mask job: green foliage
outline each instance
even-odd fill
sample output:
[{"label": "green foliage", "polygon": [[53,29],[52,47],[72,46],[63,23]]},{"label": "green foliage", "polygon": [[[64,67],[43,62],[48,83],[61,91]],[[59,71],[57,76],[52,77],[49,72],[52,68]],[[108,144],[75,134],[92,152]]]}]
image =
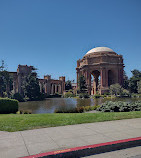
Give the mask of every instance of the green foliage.
[{"label": "green foliage", "polygon": [[4,62],[2,59],[2,65],[0,67],[0,96],[3,97],[7,96],[8,98],[10,96],[10,92],[12,89],[13,83],[12,78],[9,73],[5,68]]},{"label": "green foliage", "polygon": [[123,71],[123,88],[125,89],[129,89],[129,81],[128,76],[127,76],[125,71]]},{"label": "green foliage", "polygon": [[88,93],[80,93],[79,96],[79,98],[89,98],[89,97]]},{"label": "green foliage", "polygon": [[69,90],[72,89],[72,85],[71,80],[69,80],[65,82],[65,90]]},{"label": "green foliage", "polygon": [[41,93],[40,92],[39,82],[37,76],[38,75],[34,72],[35,73],[31,73],[26,77],[25,78],[23,84],[23,89],[25,97],[26,97],[30,98],[28,99],[32,101],[35,100],[42,100],[44,99],[44,95]]},{"label": "green foliage", "polygon": [[95,110],[100,106],[81,106],[79,107],[78,107],[70,109],[57,109],[56,108],[55,113],[82,113],[86,111],[90,111]]},{"label": "green foliage", "polygon": [[139,101],[132,103],[124,102],[120,101],[116,102],[108,101],[104,103],[96,110],[104,112],[122,112],[137,111],[141,111],[141,101]]},{"label": "green foliage", "polygon": [[123,96],[131,97],[130,93],[127,89],[123,89],[122,87],[122,89],[121,96],[125,97]]},{"label": "green foliage", "polygon": [[0,98],[0,114],[4,114],[15,113],[18,111],[18,101],[13,99],[4,98]]},{"label": "green foliage", "polygon": [[106,113],[69,113],[64,113],[42,114],[33,114],[29,115],[21,114],[23,115],[11,114],[1,114],[0,117],[0,131],[8,131],[10,132],[28,130],[49,127],[61,126],[77,124],[88,123],[100,122],[107,121],[120,120],[124,119],[141,118],[141,111],[132,111],[134,112],[130,112]]},{"label": "green foliage", "polygon": [[130,71],[132,72],[132,76],[129,81],[129,86],[131,94],[132,93],[138,93],[138,87],[137,83],[141,80],[141,71],[134,69],[136,70]]},{"label": "green foliage", "polygon": [[[96,94],[95,93],[94,98],[100,98],[102,96],[100,94]],[[106,97],[106,96],[105,95],[105,97]]]},{"label": "green foliage", "polygon": [[84,111],[90,111],[95,110],[100,107],[99,106],[99,105],[95,106],[84,106]]},{"label": "green foliage", "polygon": [[141,93],[141,80],[137,82],[138,92],[140,95]]},{"label": "green foliage", "polygon": [[48,95],[43,98],[61,98],[62,95],[57,93],[53,95]]},{"label": "green foliage", "polygon": [[78,92],[81,93],[86,93],[87,92],[87,88],[85,78],[83,75],[81,75],[78,80]]},{"label": "green foliage", "polygon": [[23,97],[18,93],[14,93],[16,94],[13,94],[12,99],[16,99],[17,100],[20,102],[24,102],[25,101]]},{"label": "green foliage", "polygon": [[16,114],[32,114],[32,111],[28,110],[19,110],[21,111],[17,111]]},{"label": "green foliage", "polygon": [[65,98],[73,97],[77,96],[75,94],[69,91],[70,92],[66,92],[64,95]]},{"label": "green foliage", "polygon": [[122,87],[117,83],[115,84],[110,85],[110,91],[111,95],[116,95],[116,96],[121,94],[122,90]]},{"label": "green foliage", "polygon": [[75,107],[77,108],[67,109],[57,109],[56,108],[55,113],[83,113],[84,111],[84,107]]}]

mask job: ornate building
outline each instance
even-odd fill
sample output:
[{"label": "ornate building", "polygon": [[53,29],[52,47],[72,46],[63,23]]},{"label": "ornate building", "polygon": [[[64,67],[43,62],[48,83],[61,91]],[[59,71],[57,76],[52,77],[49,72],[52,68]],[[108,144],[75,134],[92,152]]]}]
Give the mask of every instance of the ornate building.
[{"label": "ornate building", "polygon": [[63,93],[65,90],[65,77],[63,76],[59,77],[59,80],[55,80],[51,79],[51,76],[50,75],[46,75],[45,77],[44,75],[44,79],[39,79],[40,91],[43,92],[48,95],[53,95],[57,93],[58,94],[63,94]]},{"label": "ornate building", "polygon": [[[88,93],[91,95],[96,94],[97,90],[100,94],[103,94],[109,90],[109,86],[112,84],[119,83],[121,86],[123,83],[123,70],[124,68],[123,59],[122,55],[119,55],[112,50],[112,49],[105,47],[96,47],[87,52],[83,58],[78,60],[77,63],[77,69],[76,67],[77,73],[77,81],[78,81],[80,75],[82,75],[85,77],[88,90]],[[77,82],[77,87],[78,87],[78,83]],[[92,80],[93,77],[93,82]]]},{"label": "ornate building", "polygon": [[[48,95],[53,95],[57,93],[62,95],[65,90],[65,77],[63,76],[59,77],[59,80],[55,80],[50,78],[52,77],[48,75],[43,77],[45,78],[43,79],[39,79],[40,91],[43,92]],[[33,66],[22,65],[18,65],[18,67],[17,72],[10,72],[10,73],[13,78],[13,92],[16,93],[21,93],[19,94],[23,95],[23,92],[22,87],[25,76],[29,75],[34,69]]]}]

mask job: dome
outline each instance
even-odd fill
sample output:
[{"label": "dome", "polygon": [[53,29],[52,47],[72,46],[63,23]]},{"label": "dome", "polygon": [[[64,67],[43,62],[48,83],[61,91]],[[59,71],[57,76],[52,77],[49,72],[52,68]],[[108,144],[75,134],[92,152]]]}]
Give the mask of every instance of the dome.
[{"label": "dome", "polygon": [[94,48],[90,50],[85,54],[88,55],[89,55],[93,53],[102,52],[114,52],[111,48],[105,47],[97,47],[95,48]]}]

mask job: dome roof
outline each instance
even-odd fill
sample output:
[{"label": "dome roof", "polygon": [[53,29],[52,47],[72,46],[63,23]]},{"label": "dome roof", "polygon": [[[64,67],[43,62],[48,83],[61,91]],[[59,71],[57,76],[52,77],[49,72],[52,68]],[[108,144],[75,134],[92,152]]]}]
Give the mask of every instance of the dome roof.
[{"label": "dome roof", "polygon": [[102,52],[114,52],[111,48],[105,47],[97,47],[95,48],[94,48],[90,50],[85,54],[88,55],[89,55],[93,53]]}]

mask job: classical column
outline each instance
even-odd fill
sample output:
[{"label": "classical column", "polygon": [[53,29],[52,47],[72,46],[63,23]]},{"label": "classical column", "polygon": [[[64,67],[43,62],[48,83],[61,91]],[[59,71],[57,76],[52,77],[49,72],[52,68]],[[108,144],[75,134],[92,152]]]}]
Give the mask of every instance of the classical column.
[{"label": "classical column", "polygon": [[54,84],[52,84],[51,89],[51,94],[54,94]]},{"label": "classical column", "polygon": [[78,83],[79,77],[80,75],[78,70],[77,73],[77,89],[78,87]]},{"label": "classical column", "polygon": [[47,83],[45,83],[45,92],[47,95]]},{"label": "classical column", "polygon": [[42,85],[39,81],[40,92],[42,93]]},{"label": "classical column", "polygon": [[14,94],[17,93],[16,86],[17,88],[16,84],[16,81],[17,79],[14,75],[13,80],[13,88]]},{"label": "classical column", "polygon": [[61,87],[59,83],[58,88],[58,93],[61,94]]},{"label": "classical column", "polygon": [[105,87],[106,85],[106,81],[105,83],[106,79],[106,73],[105,69],[101,69],[101,87]]},{"label": "classical column", "polygon": [[98,90],[98,76],[96,74],[94,77],[93,87],[94,89],[94,93],[95,95]]},{"label": "classical column", "polygon": [[55,93],[57,93],[57,85],[55,83]]},{"label": "classical column", "polygon": [[86,74],[86,82],[88,89],[88,94],[91,95],[91,74],[87,69]]},{"label": "classical column", "polygon": [[18,77],[18,93],[22,94],[20,93],[22,93],[21,90],[21,81],[22,83],[21,78],[21,74],[19,72]]}]

